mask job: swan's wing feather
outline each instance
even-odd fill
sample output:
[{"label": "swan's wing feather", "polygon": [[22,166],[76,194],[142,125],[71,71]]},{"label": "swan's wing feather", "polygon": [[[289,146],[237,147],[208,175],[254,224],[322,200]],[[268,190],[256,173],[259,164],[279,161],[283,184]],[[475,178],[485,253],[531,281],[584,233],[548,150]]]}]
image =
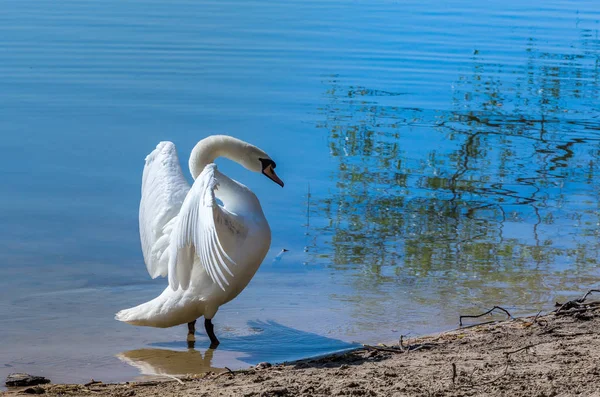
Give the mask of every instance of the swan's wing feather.
[{"label": "swan's wing feather", "polygon": [[229,228],[220,228],[220,233],[217,232],[217,224],[231,223],[232,219],[227,212],[218,205],[215,195],[215,191],[218,187],[220,178],[225,177],[217,171],[215,164],[209,164],[196,179],[182,206],[170,236],[170,250],[168,268],[170,286],[175,290],[180,286],[184,289],[188,289],[195,257],[199,258],[201,264],[214,283],[224,290],[229,283],[225,273],[232,277],[231,267],[236,265],[235,261],[226,253],[220,238],[234,238],[233,233]]},{"label": "swan's wing feather", "polygon": [[156,149],[147,156],[142,179],[142,194],[139,213],[139,227],[143,254],[147,269],[151,277],[166,276],[168,269],[168,256],[169,236],[173,228],[173,224],[188,192],[190,187],[182,172],[175,146],[172,142],[162,142],[157,145]]}]

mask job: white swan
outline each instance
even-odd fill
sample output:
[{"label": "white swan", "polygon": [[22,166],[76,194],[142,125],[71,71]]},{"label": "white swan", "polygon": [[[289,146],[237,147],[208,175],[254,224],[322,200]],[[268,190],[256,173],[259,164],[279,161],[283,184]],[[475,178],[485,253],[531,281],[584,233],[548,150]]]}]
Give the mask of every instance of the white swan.
[{"label": "white swan", "polygon": [[191,188],[183,175],[174,143],[162,141],[146,158],[142,182],[142,194],[139,213],[140,234],[144,259],[151,277],[168,276],[169,286],[157,298],[135,307],[118,312],[114,318],[130,324],[163,328],[188,323],[188,340],[194,340],[196,318],[205,317],[205,328],[213,346],[220,344],[213,331],[212,319],[220,306],[236,297],[247,285],[261,264],[270,246],[271,232],[257,197],[247,187],[219,172],[213,161],[218,157],[225,157],[239,163],[249,170],[262,173],[283,187],[283,183],[274,172],[275,162],[261,149],[233,137],[218,135],[203,139],[193,148],[189,161],[190,172],[195,180]]}]

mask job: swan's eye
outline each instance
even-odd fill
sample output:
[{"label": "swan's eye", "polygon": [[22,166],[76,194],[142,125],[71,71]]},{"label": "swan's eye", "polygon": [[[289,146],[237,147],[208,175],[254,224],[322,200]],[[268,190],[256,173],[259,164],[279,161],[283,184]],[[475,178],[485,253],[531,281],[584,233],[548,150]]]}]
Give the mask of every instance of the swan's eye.
[{"label": "swan's eye", "polygon": [[267,159],[259,158],[259,159],[261,162],[263,171],[269,167],[271,165],[274,170],[276,168],[276,164],[273,160],[269,159]]}]

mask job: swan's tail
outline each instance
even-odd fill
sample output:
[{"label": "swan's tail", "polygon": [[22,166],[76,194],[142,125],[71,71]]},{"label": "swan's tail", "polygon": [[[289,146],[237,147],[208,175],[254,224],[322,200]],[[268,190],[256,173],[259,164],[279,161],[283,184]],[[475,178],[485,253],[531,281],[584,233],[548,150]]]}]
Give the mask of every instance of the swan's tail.
[{"label": "swan's tail", "polygon": [[163,293],[152,300],[132,308],[122,310],[115,314],[115,319],[121,321],[134,325],[164,328],[187,323],[195,320],[203,314],[203,307],[202,302],[191,302],[185,298],[185,292],[180,289],[178,291],[174,291],[168,286]]}]

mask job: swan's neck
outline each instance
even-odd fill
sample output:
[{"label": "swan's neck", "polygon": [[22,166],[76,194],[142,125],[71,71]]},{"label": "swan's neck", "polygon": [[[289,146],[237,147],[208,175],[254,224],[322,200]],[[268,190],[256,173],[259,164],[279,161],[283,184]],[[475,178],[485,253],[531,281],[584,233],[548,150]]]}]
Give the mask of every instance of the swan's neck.
[{"label": "swan's neck", "polygon": [[193,178],[196,179],[208,164],[213,163],[216,158],[220,157],[224,157],[242,164],[246,148],[249,144],[233,137],[222,135],[214,135],[206,138],[197,143],[191,153],[189,161],[189,167]]}]

